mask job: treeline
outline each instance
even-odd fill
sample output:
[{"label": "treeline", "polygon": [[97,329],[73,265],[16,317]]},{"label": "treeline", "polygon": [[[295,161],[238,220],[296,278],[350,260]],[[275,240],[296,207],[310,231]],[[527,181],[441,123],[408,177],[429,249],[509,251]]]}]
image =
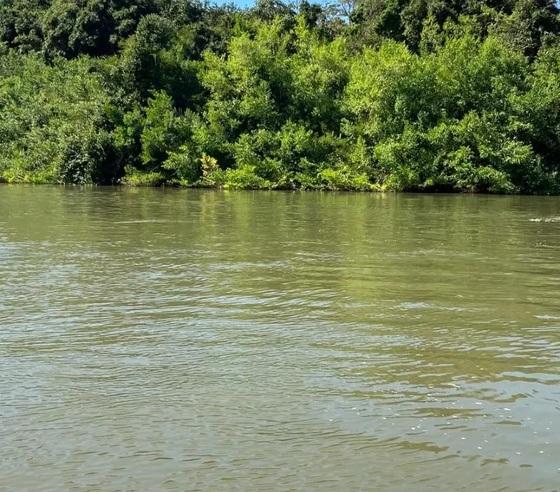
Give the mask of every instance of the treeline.
[{"label": "treeline", "polygon": [[259,0],[254,8],[241,10],[231,6],[221,7],[183,0],[0,0],[0,181],[8,182],[210,186],[237,188],[452,191],[560,193],[560,15],[555,2],[546,0],[356,0],[323,7],[306,2],[291,6],[274,0]]}]

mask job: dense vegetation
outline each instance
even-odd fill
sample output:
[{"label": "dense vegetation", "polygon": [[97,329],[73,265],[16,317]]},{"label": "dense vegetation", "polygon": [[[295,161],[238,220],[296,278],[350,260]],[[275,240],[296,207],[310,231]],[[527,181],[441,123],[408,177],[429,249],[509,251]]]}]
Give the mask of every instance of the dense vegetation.
[{"label": "dense vegetation", "polygon": [[548,0],[359,0],[324,6],[303,2],[297,6],[263,0],[250,9],[211,6],[188,0],[0,0],[0,181],[13,182],[168,184],[246,188],[381,190],[425,190],[544,193],[560,193],[560,16],[555,2]]}]

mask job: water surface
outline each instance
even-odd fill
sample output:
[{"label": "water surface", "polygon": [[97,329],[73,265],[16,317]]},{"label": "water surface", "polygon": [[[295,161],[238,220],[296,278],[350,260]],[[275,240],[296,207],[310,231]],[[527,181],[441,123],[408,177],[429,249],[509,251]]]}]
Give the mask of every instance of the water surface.
[{"label": "water surface", "polygon": [[428,490],[508,491],[559,490],[560,474],[560,198],[518,197],[235,192],[182,190],[0,186],[0,490],[51,491],[249,491]]}]

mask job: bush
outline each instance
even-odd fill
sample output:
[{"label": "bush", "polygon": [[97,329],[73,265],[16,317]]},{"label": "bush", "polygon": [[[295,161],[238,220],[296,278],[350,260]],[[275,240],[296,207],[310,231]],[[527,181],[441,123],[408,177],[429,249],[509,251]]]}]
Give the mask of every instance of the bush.
[{"label": "bush", "polygon": [[165,183],[165,176],[158,172],[152,172],[142,171],[137,169],[131,168],[126,168],[126,175],[123,179],[122,183],[132,186],[159,186]]},{"label": "bush", "polygon": [[224,178],[224,187],[230,189],[268,189],[272,188],[272,183],[269,181],[257,175],[253,166],[245,166],[235,169],[230,169],[226,170]]},{"label": "bush", "polygon": [[348,166],[344,166],[337,169],[329,168],[323,169],[319,174],[319,179],[324,188],[331,190],[360,191],[371,191],[376,188],[369,182],[368,177],[364,174],[358,175],[354,175]]}]

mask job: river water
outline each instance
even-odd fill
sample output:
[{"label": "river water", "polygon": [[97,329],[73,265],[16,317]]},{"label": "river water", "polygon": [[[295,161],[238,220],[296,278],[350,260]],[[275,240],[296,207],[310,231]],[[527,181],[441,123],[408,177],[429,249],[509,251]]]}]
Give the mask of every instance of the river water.
[{"label": "river water", "polygon": [[355,490],[398,491],[460,490],[477,491],[551,491],[560,489],[560,198],[389,194],[347,194],[11,186],[0,186],[0,491],[326,491]]}]

